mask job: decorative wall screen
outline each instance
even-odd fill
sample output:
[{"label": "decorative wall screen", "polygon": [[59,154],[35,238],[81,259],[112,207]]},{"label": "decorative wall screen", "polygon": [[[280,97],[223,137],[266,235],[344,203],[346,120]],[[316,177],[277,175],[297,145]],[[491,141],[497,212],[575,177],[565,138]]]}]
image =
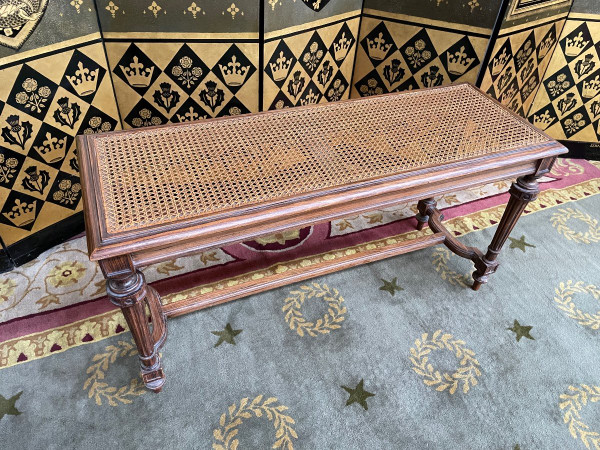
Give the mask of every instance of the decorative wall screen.
[{"label": "decorative wall screen", "polygon": [[[600,134],[600,47],[600,10],[593,0],[575,0],[570,14],[571,0],[235,0],[80,0],[64,1],[34,0],[0,0],[0,151],[0,270],[28,261],[47,248],[83,230],[81,192],[74,136],[81,134],[233,115],[469,81],[474,83],[480,78],[483,90],[556,137],[571,142],[584,157],[591,154]],[[504,14],[500,27],[496,19],[500,11]]]}]

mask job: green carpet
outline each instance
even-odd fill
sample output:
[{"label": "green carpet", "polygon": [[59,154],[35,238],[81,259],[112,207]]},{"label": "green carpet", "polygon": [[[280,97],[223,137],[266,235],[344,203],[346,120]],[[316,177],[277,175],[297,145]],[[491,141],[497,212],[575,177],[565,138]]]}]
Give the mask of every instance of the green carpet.
[{"label": "green carpet", "polygon": [[[169,321],[169,336],[163,351],[167,383],[161,395],[147,392],[140,386],[137,361],[129,333],[0,371],[0,447],[20,449],[77,448],[195,448],[396,449],[600,449],[600,195],[522,217],[500,256],[500,269],[478,293],[466,288],[472,264],[448,253],[444,248],[432,248],[293,285]],[[463,242],[484,248],[491,239],[494,228],[465,235]]]}]

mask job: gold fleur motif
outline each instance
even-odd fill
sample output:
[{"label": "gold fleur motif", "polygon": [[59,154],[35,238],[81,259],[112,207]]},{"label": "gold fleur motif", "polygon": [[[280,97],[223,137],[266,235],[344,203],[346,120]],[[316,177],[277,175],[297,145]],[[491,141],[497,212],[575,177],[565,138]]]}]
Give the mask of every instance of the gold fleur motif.
[{"label": "gold fleur motif", "polygon": [[471,12],[473,12],[475,8],[480,7],[480,2],[479,4],[478,0],[471,0],[468,2],[468,6],[471,8]]},{"label": "gold fleur motif", "polygon": [[112,18],[115,18],[116,13],[120,8],[111,0],[105,8],[107,10],[111,13]]},{"label": "gold fleur motif", "polygon": [[[235,4],[236,3],[233,3],[227,8],[226,13],[227,11],[230,15],[231,14],[232,19],[235,19],[236,14],[244,15],[244,12],[239,9]],[[221,13],[224,15],[225,14],[225,10]]]},{"label": "gold fleur motif", "polygon": [[[201,12],[203,16],[205,13],[201,8],[197,6],[196,2],[192,2],[188,8],[187,9],[193,16],[194,19],[196,19],[197,15]],[[184,11],[184,14],[186,14],[186,11]]]},{"label": "gold fleur motif", "polygon": [[158,15],[158,12],[162,10],[163,8],[156,3],[156,1],[153,1],[148,8],[153,14],[156,19]]},{"label": "gold fleur motif", "polygon": [[271,6],[272,10],[275,10],[275,6],[278,4],[281,5],[281,1],[279,0],[268,0],[269,5]]},{"label": "gold fleur motif", "polygon": [[70,5],[74,7],[76,9],[77,13],[80,13],[80,8],[83,3],[83,0],[72,0],[70,3]]}]

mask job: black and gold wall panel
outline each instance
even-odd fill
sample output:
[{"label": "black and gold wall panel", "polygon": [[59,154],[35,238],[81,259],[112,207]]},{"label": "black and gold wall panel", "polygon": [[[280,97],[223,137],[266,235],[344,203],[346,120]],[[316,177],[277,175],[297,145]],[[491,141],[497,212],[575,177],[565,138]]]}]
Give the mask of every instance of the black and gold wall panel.
[{"label": "black and gold wall panel", "polygon": [[373,16],[363,16],[352,93],[352,97],[365,96],[428,87],[445,85],[457,82],[475,82],[480,64],[483,57],[489,36],[482,33],[476,33],[451,28],[452,23],[443,28],[424,24],[425,18],[420,22],[397,21]]},{"label": "black and gold wall panel", "polygon": [[513,0],[509,3],[497,37],[493,45],[490,61],[484,69],[485,73],[481,83],[481,89],[520,115],[526,117],[528,114],[556,46],[571,4],[570,0]]},{"label": "black and gold wall panel", "polygon": [[258,44],[243,42],[105,42],[115,86],[116,95],[125,128],[132,128],[246,113],[258,111],[258,78],[257,74],[258,56]]},{"label": "black and gold wall panel", "polygon": [[582,5],[596,8],[580,13],[581,2],[574,1],[573,6],[574,11],[570,14],[559,39],[559,43],[552,57],[528,117],[531,122],[554,138],[563,140],[596,143],[600,141],[600,5]]},{"label": "black and gold wall panel", "polygon": [[485,69],[486,73],[482,82],[481,87],[486,93],[522,116],[526,116],[530,108],[554,50],[564,23],[564,19],[541,25],[534,28],[497,38],[490,62]]},{"label": "black and gold wall panel", "polygon": [[[0,236],[10,251],[36,233],[51,230],[51,234],[67,237],[73,234],[74,229],[63,229],[61,224],[82,209],[79,169],[74,142],[75,135],[120,129],[119,119],[93,2],[88,0],[73,2],[23,2],[21,11],[6,9],[0,15],[0,23],[3,27],[0,36],[0,163]],[[79,23],[79,26],[57,28],[56,24],[64,22]]]},{"label": "black and gold wall panel", "polygon": [[382,0],[365,0],[353,80],[352,96],[357,97],[419,88],[445,85],[458,82],[475,82],[500,5],[500,0],[491,0],[486,2],[449,0],[408,0],[401,2],[390,2]]},{"label": "black and gold wall panel", "polygon": [[150,2],[128,2],[114,0],[97,2],[105,7],[99,9],[105,45],[117,100],[124,129],[240,114],[258,111],[259,69],[259,2],[247,0],[232,3],[208,1],[158,0]]},{"label": "black and gold wall panel", "polygon": [[287,107],[336,101],[349,98],[352,73],[354,65],[360,19],[362,0],[338,0],[317,2],[311,1],[285,2],[269,2],[265,4],[263,88],[263,109],[279,109]]},{"label": "black and gold wall panel", "polygon": [[359,24],[359,16],[329,25],[323,25],[304,32],[274,38],[264,43],[265,59],[263,93],[264,109],[279,109],[287,107],[335,101],[349,98],[350,88]]}]

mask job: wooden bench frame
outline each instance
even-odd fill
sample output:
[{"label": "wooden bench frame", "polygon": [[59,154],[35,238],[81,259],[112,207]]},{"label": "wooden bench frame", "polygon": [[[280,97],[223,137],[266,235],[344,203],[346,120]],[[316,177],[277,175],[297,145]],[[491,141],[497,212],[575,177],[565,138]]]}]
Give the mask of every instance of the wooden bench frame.
[{"label": "wooden bench frame", "polygon": [[[539,191],[537,178],[549,172],[557,156],[568,151],[555,141],[450,163],[357,184],[350,184],[322,190],[290,199],[237,209],[208,218],[173,222],[159,230],[147,229],[124,233],[108,238],[98,211],[101,206],[97,169],[90,155],[90,136],[78,136],[77,141],[83,187],[87,236],[90,259],[98,261],[107,282],[107,291],[110,301],[121,308],[137,345],[143,381],[149,389],[159,393],[165,381],[159,350],[165,341],[167,333],[166,319],[298,281],[443,243],[455,254],[473,261],[475,266],[473,290],[478,290],[498,268],[497,256],[527,204],[536,198]],[[291,229],[295,229],[391,206],[407,202],[418,202],[417,228],[421,230],[427,222],[433,232],[413,240],[341,258],[335,264],[319,265],[301,270],[289,270],[267,280],[256,280],[241,287],[234,287],[162,306],[159,294],[146,283],[140,268],[155,263]],[[492,182],[516,178],[510,189],[510,199],[490,245],[485,253],[461,243],[442,224],[442,217],[435,204],[434,197]],[[150,310],[151,325],[148,320],[146,306]]]}]

